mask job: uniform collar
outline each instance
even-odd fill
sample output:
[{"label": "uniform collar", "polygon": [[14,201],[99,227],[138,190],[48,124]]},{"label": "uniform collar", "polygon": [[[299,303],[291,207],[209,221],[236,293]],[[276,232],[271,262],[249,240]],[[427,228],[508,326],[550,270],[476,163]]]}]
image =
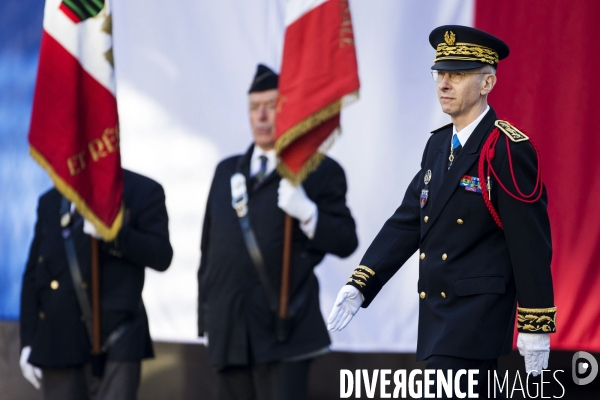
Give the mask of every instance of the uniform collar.
[{"label": "uniform collar", "polygon": [[438,149],[433,166],[432,171],[433,178],[431,179],[430,194],[431,198],[435,199],[432,204],[429,214],[429,219],[421,233],[421,241],[425,237],[435,224],[449,200],[455,192],[457,186],[461,179],[478,160],[484,143],[494,128],[494,123],[497,117],[494,109],[490,107],[489,111],[482,114],[484,116],[473,132],[468,142],[464,144],[463,148],[458,156],[449,170],[447,168],[450,151],[449,140],[451,137],[451,129],[445,128]]},{"label": "uniform collar", "polygon": [[274,149],[268,150],[270,151],[265,151],[258,146],[254,145],[252,154],[250,162],[250,176],[254,176],[259,172],[261,163],[260,160],[260,156],[264,155],[268,158],[266,174],[267,176],[275,170],[276,166],[276,154]]},{"label": "uniform collar", "polygon": [[462,146],[464,147],[467,141],[475,129],[479,124],[484,117],[490,110],[490,106],[488,105],[484,112],[479,115],[479,117],[464,128],[459,132],[456,131],[456,127],[453,125],[453,134],[456,134]]}]

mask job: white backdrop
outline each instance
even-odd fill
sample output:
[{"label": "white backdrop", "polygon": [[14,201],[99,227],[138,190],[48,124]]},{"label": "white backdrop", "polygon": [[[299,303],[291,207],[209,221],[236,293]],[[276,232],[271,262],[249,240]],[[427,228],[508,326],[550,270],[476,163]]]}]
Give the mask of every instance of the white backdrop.
[{"label": "white backdrop", "polygon": [[[284,0],[171,0],[167,3],[155,0],[113,0],[115,56],[124,167],[148,175],[163,184],[167,194],[171,239],[175,253],[171,268],[163,274],[148,270],[144,296],[154,340],[196,341],[197,270],[200,256],[199,245],[205,203],[215,166],[224,157],[245,151],[251,140],[246,103],[246,93],[257,63],[262,62],[279,71],[284,29]],[[434,27],[445,24],[473,25],[473,0],[351,0],[361,83],[360,100],[342,111],[342,134],[329,154],[340,162],[346,171],[349,186],[348,201],[358,226],[359,248],[350,258],[327,257],[317,270],[321,286],[322,311],[326,319],[339,289],[345,282],[384,222],[400,203],[406,187],[418,169],[428,132],[448,122],[449,118],[441,112],[435,94],[435,85],[429,73],[435,53],[428,43],[428,34]],[[417,260],[414,256],[384,288],[371,307],[360,311],[346,330],[332,335],[334,350],[414,352],[416,347],[418,301],[417,288]]]}]

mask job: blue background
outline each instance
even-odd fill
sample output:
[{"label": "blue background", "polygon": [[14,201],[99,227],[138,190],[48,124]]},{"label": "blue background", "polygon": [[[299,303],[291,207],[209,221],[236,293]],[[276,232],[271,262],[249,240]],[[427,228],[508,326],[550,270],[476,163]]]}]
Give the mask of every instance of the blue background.
[{"label": "blue background", "polygon": [[21,282],[35,223],[37,199],[41,193],[50,187],[51,183],[45,172],[32,160],[28,153],[27,135],[29,127],[41,36],[44,0],[1,0],[0,5],[0,253],[0,320],[18,320]]}]

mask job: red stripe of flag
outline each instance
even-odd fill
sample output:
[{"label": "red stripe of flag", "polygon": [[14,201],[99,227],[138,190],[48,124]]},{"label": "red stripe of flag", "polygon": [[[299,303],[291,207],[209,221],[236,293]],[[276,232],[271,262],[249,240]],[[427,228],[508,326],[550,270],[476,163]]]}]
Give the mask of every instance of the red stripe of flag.
[{"label": "red stripe of flag", "polygon": [[78,210],[89,220],[103,223],[106,232],[111,231],[114,237],[119,229],[123,178],[120,160],[118,133],[118,120],[116,100],[113,94],[89,74],[73,56],[56,40],[44,30],[42,42],[29,138],[34,158],[48,171],[58,189],[77,205]]},{"label": "red stripe of flag", "polygon": [[281,174],[297,183],[302,181],[306,175],[316,168],[322,156],[316,152],[330,136],[339,125],[339,114],[344,97],[358,91],[359,84],[353,31],[348,0],[328,0],[305,14],[289,25],[286,30],[282,66],[279,83],[280,98],[277,117],[276,148],[281,160],[278,169]]},{"label": "red stripe of flag", "polygon": [[69,17],[73,22],[77,23],[81,21],[81,18],[68,7],[67,7],[65,3],[61,3],[59,9]]}]

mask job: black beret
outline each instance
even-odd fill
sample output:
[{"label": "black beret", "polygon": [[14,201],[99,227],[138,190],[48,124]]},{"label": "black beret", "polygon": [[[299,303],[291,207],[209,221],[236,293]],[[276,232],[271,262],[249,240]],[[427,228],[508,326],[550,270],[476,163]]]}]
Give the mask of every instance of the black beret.
[{"label": "black beret", "polygon": [[259,64],[255,75],[249,90],[248,93],[256,92],[260,92],[278,88],[278,75],[268,67],[262,64]]},{"label": "black beret", "polygon": [[506,58],[509,54],[509,48],[507,44],[500,39],[484,31],[470,27],[455,25],[445,25],[434,29],[429,36],[429,42],[436,51],[436,56],[434,64],[431,68],[435,70],[462,70],[479,68],[486,65],[490,65],[497,68],[499,60]]}]

